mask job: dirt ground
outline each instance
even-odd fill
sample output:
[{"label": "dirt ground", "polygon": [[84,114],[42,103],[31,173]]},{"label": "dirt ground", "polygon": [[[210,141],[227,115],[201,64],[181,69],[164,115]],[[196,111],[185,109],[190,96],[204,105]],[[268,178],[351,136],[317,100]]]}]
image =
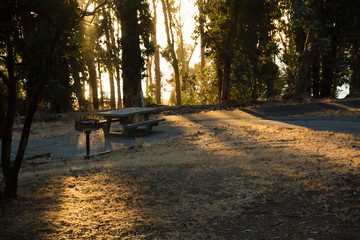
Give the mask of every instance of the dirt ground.
[{"label": "dirt ground", "polygon": [[244,123],[220,124],[205,122],[193,123],[180,115],[165,123],[186,127],[187,132],[183,135],[151,143],[140,143],[135,147],[88,159],[71,160],[50,158],[26,160],[20,173],[18,199],[0,201],[0,239],[360,239],[360,136],[295,128],[284,128]]}]

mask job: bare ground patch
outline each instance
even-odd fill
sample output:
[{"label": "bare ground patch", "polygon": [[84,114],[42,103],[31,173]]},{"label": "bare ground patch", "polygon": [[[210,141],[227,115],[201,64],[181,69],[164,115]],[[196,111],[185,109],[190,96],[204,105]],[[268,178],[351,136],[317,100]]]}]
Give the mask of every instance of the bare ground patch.
[{"label": "bare ground patch", "polygon": [[80,159],[71,161],[47,158],[26,161],[20,175],[19,199],[10,201],[1,201],[0,212],[0,238],[5,239],[274,239],[360,239],[360,137],[356,135],[322,132],[296,128],[292,129],[248,124],[196,124],[178,116],[171,124],[185,126],[189,129],[184,135],[156,142],[140,144],[133,148],[86,160]]}]

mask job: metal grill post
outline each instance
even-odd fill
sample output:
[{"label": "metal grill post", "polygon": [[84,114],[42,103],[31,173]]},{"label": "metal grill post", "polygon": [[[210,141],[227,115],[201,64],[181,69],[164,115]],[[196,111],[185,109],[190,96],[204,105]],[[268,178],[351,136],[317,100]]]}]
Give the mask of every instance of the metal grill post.
[{"label": "metal grill post", "polygon": [[81,131],[85,133],[86,135],[86,154],[85,158],[90,158],[90,135],[91,131],[94,131],[99,129],[99,120],[91,119],[87,119],[89,120],[85,120],[75,121],[75,128],[77,131]]},{"label": "metal grill post", "polygon": [[90,135],[91,131],[85,131],[86,137],[86,156],[89,157],[90,153]]}]

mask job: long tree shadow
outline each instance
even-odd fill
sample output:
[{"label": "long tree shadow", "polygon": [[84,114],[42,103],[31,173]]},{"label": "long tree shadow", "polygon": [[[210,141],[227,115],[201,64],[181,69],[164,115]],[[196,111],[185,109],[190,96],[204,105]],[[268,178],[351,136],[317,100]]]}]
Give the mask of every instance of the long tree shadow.
[{"label": "long tree shadow", "polygon": [[[45,164],[39,173],[25,175],[22,180],[20,192],[27,191],[23,199],[13,206],[14,212],[8,207],[1,210],[2,226],[11,222],[22,223],[21,228],[15,224],[10,229],[1,228],[0,236],[6,239],[57,239],[61,238],[150,239],[267,239],[271,238],[292,239],[296,238],[355,239],[359,237],[359,194],[353,194],[358,191],[360,175],[353,169],[360,165],[355,158],[360,155],[360,148],[354,148],[356,139],[348,145],[341,145],[340,152],[330,155],[325,148],[314,149],[326,141],[330,148],[337,145],[336,138],[328,134],[313,133],[308,139],[304,137],[307,133],[292,129],[277,129],[264,126],[260,128],[245,124],[236,125],[220,123],[196,122],[184,119],[194,126],[192,130],[179,137],[137,147],[109,155],[80,162],[64,161],[64,167],[57,167],[57,174],[45,174]],[[305,143],[313,137],[317,145]],[[353,160],[355,165],[344,165],[347,161]]]},{"label": "long tree shadow", "polygon": [[[270,192],[264,192],[246,213],[224,219],[214,228],[223,236],[233,237],[243,235],[256,239],[267,238],[276,232],[284,237],[299,237],[299,224],[312,225],[303,227],[314,229],[306,234],[319,234],[323,237],[327,235],[326,230],[334,233],[327,236],[333,239],[344,238],[355,239],[360,236],[360,231],[354,230],[360,222],[358,204],[359,196],[351,191],[358,189],[360,176],[356,168],[350,168],[344,174],[339,166],[341,161],[337,162],[335,155],[331,162],[329,155],[316,152],[310,144],[309,150],[296,146],[296,142],[289,147],[276,146],[276,142],[290,141],[293,139],[269,139],[265,142],[253,141],[249,139],[235,137],[235,141],[227,141],[228,137],[232,132],[228,131],[223,145],[219,144],[218,148],[227,148],[227,152],[238,151],[239,162],[243,158],[250,158],[250,164],[244,168],[241,164],[236,168],[240,175],[244,175],[244,169],[246,177],[255,176],[259,177],[265,182],[270,181],[270,184],[266,184]],[[355,159],[355,165],[359,166],[359,153],[358,138],[351,143],[358,145],[346,146],[340,146],[347,148],[348,153],[352,153],[345,160],[351,162]],[[212,136],[220,136],[218,125],[209,128],[202,120],[198,129],[209,131]],[[254,156],[246,156],[247,150],[260,152]],[[250,134],[263,134],[260,132],[246,127]],[[307,173],[302,165],[315,169]],[[320,169],[334,169],[326,175]],[[327,133],[321,141],[326,142]],[[353,216],[343,218],[338,215],[349,216]],[[265,172],[260,166],[267,168]],[[238,230],[240,225],[243,230]],[[245,128],[239,128],[240,132]],[[332,145],[338,145],[335,141]],[[231,228],[227,222],[231,222]],[[250,227],[244,230],[244,226]],[[303,237],[309,236],[304,233]],[[355,211],[355,215],[350,214]],[[229,231],[224,231],[225,227]]]}]

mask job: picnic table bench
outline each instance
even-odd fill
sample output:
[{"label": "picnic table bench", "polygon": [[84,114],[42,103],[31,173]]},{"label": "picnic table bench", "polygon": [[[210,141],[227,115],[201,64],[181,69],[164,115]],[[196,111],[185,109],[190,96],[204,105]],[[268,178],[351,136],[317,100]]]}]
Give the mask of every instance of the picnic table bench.
[{"label": "picnic table bench", "polygon": [[[75,130],[83,132],[86,134],[86,154],[85,158],[90,158],[90,135],[91,131],[99,130],[99,128],[103,128],[105,134],[109,134],[110,132],[111,123],[114,122],[119,121],[122,126],[124,130],[124,134],[128,136],[138,131],[139,127],[146,127],[144,129],[147,133],[151,133],[153,126],[157,126],[162,121],[166,121],[163,118],[159,119],[150,119],[150,116],[159,112],[158,108],[128,108],[124,109],[114,110],[109,111],[99,112],[96,114],[105,118],[106,120],[101,121],[94,119],[89,119],[85,120],[75,121]],[[143,120],[134,122],[135,118],[138,114]]]},{"label": "picnic table bench", "polygon": [[[157,126],[162,121],[166,121],[163,118],[159,119],[150,119],[150,116],[155,114],[160,111],[156,108],[133,108],[129,108],[114,110],[99,112],[95,114],[105,118],[105,120],[99,122],[99,127],[103,128],[105,134],[110,134],[110,129],[112,122],[120,122],[124,130],[125,135],[130,135],[135,132],[141,127],[145,127],[146,133],[151,133],[153,126]],[[135,122],[135,116],[140,116],[142,120]]]}]

